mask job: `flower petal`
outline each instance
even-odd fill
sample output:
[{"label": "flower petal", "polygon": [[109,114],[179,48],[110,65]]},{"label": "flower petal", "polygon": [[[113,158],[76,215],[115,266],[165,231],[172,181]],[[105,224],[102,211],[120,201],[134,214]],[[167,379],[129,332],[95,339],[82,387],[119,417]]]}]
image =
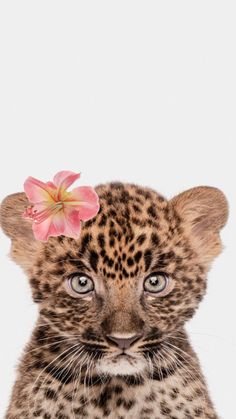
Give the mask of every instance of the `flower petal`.
[{"label": "flower petal", "polygon": [[[35,238],[37,240],[45,242],[47,241],[50,235],[53,235],[54,232],[54,227],[52,223],[52,217],[50,217],[41,223],[37,224],[38,223],[33,223],[32,227]],[[56,234],[54,234],[54,235],[58,235]]]},{"label": "flower petal", "polygon": [[50,234],[50,235],[54,236],[65,235],[65,236],[77,239],[79,237],[81,228],[80,216],[78,211],[73,208],[69,207],[65,208],[58,213],[53,216],[52,220],[53,230],[51,227]]},{"label": "flower petal", "polygon": [[80,173],[76,173],[69,171],[60,171],[54,176],[53,181],[57,188],[65,190],[80,177]]},{"label": "flower petal", "polygon": [[25,218],[29,218],[34,221],[32,227],[36,239],[42,241],[47,241],[49,236],[57,236],[63,233],[64,229],[64,225],[59,230],[59,226],[55,224],[55,219],[61,212],[63,219],[64,217],[63,210],[58,208],[56,203],[41,202],[33,205],[32,207],[28,207],[28,212],[27,209],[23,215]]},{"label": "flower petal", "polygon": [[24,183],[24,190],[30,202],[35,203],[43,201],[52,201],[53,199],[53,191],[52,186],[39,180],[32,177],[28,177]]},{"label": "flower petal", "polygon": [[57,236],[64,235],[71,238],[78,239],[80,234],[81,226],[79,216],[79,212],[73,208],[67,208],[63,210],[48,218],[44,221],[40,223],[33,223],[33,229],[34,235],[37,240],[43,241],[47,241],[50,236]]},{"label": "flower petal", "polygon": [[43,202],[36,203],[27,207],[23,215],[24,218],[28,218],[34,220],[34,222],[39,223],[40,223],[46,220],[45,219],[49,218],[54,215],[62,209],[62,204],[54,202],[54,201],[50,202],[46,201],[41,201]]},{"label": "flower petal", "polygon": [[73,239],[77,239],[79,238],[81,229],[80,214],[76,209],[70,207],[66,207],[64,208],[65,222],[65,229],[63,234],[68,237],[75,238]]},{"label": "flower petal", "polygon": [[66,227],[66,218],[64,212],[64,210],[60,210],[59,212],[54,215],[52,221],[54,228],[54,232],[58,234],[53,234],[58,236],[60,235],[64,235],[64,234]]},{"label": "flower petal", "polygon": [[94,188],[88,186],[84,186],[82,187],[78,187],[72,190],[70,194],[70,198],[74,201],[78,201],[78,205],[76,207],[77,210],[79,210],[79,216],[80,220],[86,221],[92,218],[97,215],[98,212],[100,207],[99,204],[99,198]]}]

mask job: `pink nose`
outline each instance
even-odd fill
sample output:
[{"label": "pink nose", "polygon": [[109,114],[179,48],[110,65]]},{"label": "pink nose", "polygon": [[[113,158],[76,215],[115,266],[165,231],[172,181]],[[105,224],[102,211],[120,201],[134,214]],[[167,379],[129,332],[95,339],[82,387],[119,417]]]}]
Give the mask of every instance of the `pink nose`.
[{"label": "pink nose", "polygon": [[129,349],[132,344],[139,340],[142,335],[140,334],[136,334],[132,336],[127,338],[119,337],[119,338],[115,336],[109,335],[106,336],[108,340],[115,344],[115,345],[119,347],[119,349],[126,350],[124,349]]}]

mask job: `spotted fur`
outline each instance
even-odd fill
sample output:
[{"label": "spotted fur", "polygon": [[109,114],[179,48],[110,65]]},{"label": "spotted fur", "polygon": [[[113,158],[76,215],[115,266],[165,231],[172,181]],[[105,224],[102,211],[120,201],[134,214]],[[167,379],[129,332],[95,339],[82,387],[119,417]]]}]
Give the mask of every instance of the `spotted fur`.
[{"label": "spotted fur", "polygon": [[[81,418],[98,419],[186,419],[201,418],[216,419],[217,415],[210,399],[197,357],[190,345],[184,326],[193,315],[205,293],[207,273],[212,261],[221,251],[219,232],[227,220],[227,204],[224,196],[218,189],[207,187],[194,188],[181,194],[169,201],[151,189],[129,184],[112,183],[96,187],[101,206],[99,213],[95,218],[84,223],[80,239],[76,240],[65,237],[50,238],[47,243],[35,242],[30,223],[20,216],[28,203],[24,193],[11,195],[4,200],[1,207],[1,224],[4,231],[12,240],[11,256],[25,271],[29,279],[33,298],[39,308],[39,316],[29,343],[19,364],[17,377],[6,419],[52,418],[63,419]],[[143,280],[152,272],[165,272],[174,282],[174,289],[164,297],[146,296],[143,291]],[[69,276],[76,272],[83,273],[91,277],[96,284],[96,292],[85,298],[73,298],[67,291],[65,284]],[[108,337],[115,332],[121,335],[135,333],[143,335],[132,347],[133,357],[126,359],[113,356],[115,349]]]}]

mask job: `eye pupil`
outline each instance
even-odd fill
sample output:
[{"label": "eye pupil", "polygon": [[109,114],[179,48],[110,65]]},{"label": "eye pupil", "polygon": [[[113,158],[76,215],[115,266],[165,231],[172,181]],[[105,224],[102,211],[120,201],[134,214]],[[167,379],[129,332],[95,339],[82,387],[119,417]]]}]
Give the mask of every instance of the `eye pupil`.
[{"label": "eye pupil", "polygon": [[159,281],[157,277],[151,277],[150,280],[151,285],[157,285]]},{"label": "eye pupil", "polygon": [[79,282],[81,286],[83,286],[87,285],[87,281],[88,283],[87,278],[83,277],[81,277],[80,279],[79,277]]}]

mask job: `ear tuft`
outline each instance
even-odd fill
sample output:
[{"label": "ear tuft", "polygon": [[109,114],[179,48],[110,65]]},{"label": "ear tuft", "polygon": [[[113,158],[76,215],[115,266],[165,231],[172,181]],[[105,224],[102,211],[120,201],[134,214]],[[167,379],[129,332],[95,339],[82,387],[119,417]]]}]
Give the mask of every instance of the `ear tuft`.
[{"label": "ear tuft", "polygon": [[201,186],[190,189],[180,194],[172,199],[172,203],[181,217],[187,220],[196,226],[199,224],[204,228],[218,231],[225,226],[228,216],[228,203],[223,193],[217,188],[205,186]]},{"label": "ear tuft", "polygon": [[226,223],[228,216],[228,203],[223,193],[217,188],[205,186],[199,186],[186,191],[173,198],[170,202],[173,207],[179,216],[192,241],[199,253],[205,261],[211,261],[214,257],[218,255],[221,249],[221,244],[219,236],[219,233]]}]

